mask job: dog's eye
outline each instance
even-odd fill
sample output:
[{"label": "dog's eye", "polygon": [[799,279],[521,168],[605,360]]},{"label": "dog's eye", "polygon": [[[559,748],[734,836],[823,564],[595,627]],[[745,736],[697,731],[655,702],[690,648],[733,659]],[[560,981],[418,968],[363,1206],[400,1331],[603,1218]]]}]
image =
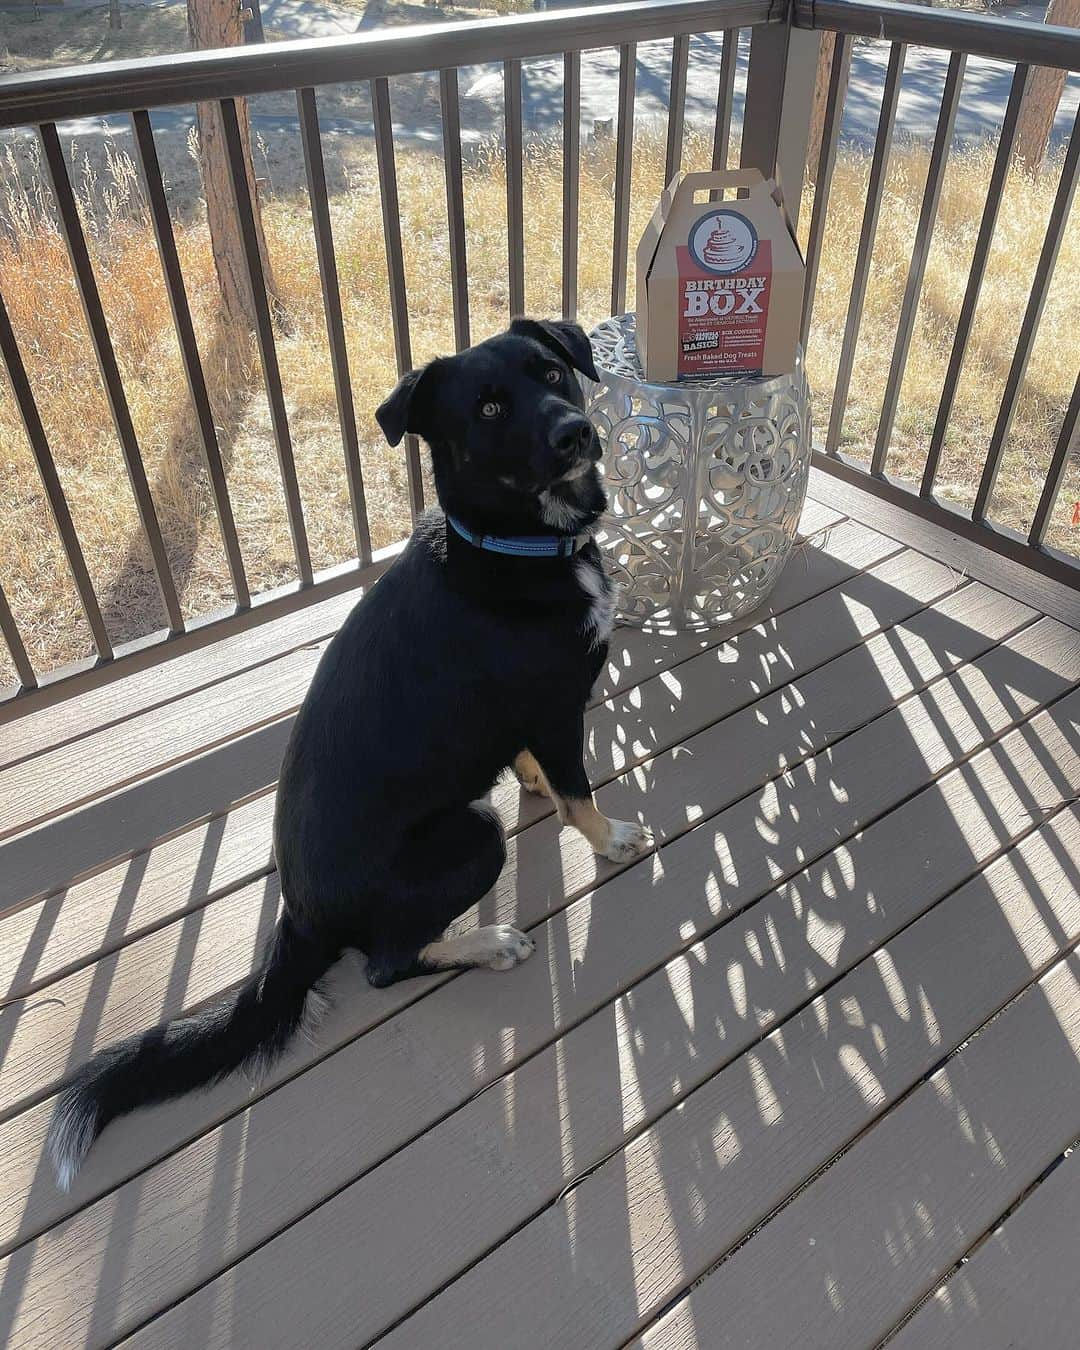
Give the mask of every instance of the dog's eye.
[{"label": "dog's eye", "polygon": [[486,419],[493,419],[499,416],[501,409],[500,404],[492,400],[487,400],[482,403],[480,409],[481,416]]},{"label": "dog's eye", "polygon": [[545,372],[545,378],[546,382],[553,385],[559,383],[562,378],[562,371],[557,367],[548,367]]}]

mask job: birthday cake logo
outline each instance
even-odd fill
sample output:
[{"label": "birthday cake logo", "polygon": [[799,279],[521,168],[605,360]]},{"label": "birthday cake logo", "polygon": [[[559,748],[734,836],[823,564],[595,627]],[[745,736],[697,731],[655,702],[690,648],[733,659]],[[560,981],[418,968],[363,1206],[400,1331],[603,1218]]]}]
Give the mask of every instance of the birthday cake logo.
[{"label": "birthday cake logo", "polygon": [[758,236],[752,224],[742,215],[732,210],[719,210],[707,214],[696,222],[688,240],[689,250],[695,261],[703,270],[719,274],[731,274],[742,271],[752,262],[758,248]]}]

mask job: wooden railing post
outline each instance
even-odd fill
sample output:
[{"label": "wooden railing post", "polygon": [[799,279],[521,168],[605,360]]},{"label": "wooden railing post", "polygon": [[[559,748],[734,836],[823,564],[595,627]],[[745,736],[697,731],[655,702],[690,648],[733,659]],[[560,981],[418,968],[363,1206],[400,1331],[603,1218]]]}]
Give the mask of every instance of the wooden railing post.
[{"label": "wooden railing post", "polygon": [[751,30],[750,55],[740,158],[741,167],[758,167],[765,175],[778,177],[793,228],[797,228],[804,182],[815,78],[822,37],[821,31],[793,28],[790,14],[785,22],[756,26]]}]

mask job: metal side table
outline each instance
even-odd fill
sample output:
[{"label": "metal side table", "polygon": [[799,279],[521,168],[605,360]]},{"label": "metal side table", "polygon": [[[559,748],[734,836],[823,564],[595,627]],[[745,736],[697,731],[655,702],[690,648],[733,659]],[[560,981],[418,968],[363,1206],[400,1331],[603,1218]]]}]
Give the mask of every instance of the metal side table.
[{"label": "metal side table", "polygon": [[807,488],[811,451],[810,397],[801,354],[791,375],[764,379],[722,377],[706,382],[646,384],[637,357],[632,313],[602,322],[590,335],[601,383],[584,380],[587,410],[603,443],[609,509],[597,537],[611,574],[622,590],[617,613],[621,622],[659,628],[704,628],[726,623],[762,604],[776,583],[793,546]]}]

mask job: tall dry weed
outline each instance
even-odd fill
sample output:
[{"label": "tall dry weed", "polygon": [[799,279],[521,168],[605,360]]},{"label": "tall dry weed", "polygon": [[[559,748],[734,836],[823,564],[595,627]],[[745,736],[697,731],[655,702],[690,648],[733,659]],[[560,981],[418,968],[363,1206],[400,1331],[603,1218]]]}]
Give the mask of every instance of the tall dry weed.
[{"label": "tall dry weed", "polygon": [[[159,604],[79,300],[39,166],[6,158],[0,194],[0,282],[95,584],[117,641],[160,625]],[[113,146],[97,168],[76,147],[71,170],[102,296],[161,523],[187,614],[204,614],[231,601],[228,578],[145,202],[129,158]],[[355,552],[310,214],[293,167],[266,154],[276,191],[263,207],[268,247],[290,324],[276,339],[315,566],[345,561]],[[186,202],[174,229],[204,363],[247,570],[254,590],[282,583],[295,574],[267,405],[255,352],[227,342],[218,323],[213,265],[204,218]],[[380,438],[372,413],[396,377],[377,173],[372,152],[354,155],[346,188],[330,201],[373,542],[377,548],[403,536],[409,526],[404,460]],[[970,502],[1004,387],[1061,166],[1054,162],[1035,181],[1016,174],[1009,182],[942,461],[940,491],[959,502]],[[89,641],[6,380],[0,384],[0,579],[36,666],[46,669],[89,653]],[[893,436],[889,471],[916,477],[925,459],[990,172],[990,149],[956,152],[947,173]],[[1080,361],[1075,277],[1080,275],[1080,213],[1073,212],[1009,439],[993,514],[1020,528],[1029,522]],[[844,449],[866,455],[873,443],[927,170],[925,149],[900,146],[889,171],[843,433]],[[412,149],[398,153],[399,181],[412,356],[416,363],[453,348],[449,252],[441,159]],[[845,151],[836,168],[808,358],[817,427],[824,428],[844,326],[868,172],[866,156]],[[505,325],[508,306],[505,173],[500,151],[489,145],[464,170],[472,339],[478,340]],[[561,148],[546,142],[530,147],[524,168],[526,295],[531,312],[554,313],[561,307]],[[601,140],[583,149],[580,185],[578,307],[586,325],[605,317],[610,307],[614,146]],[[629,237],[633,246],[650,213],[663,179],[663,142],[646,131],[636,137]],[[1070,503],[1080,492],[1080,470],[1073,465],[1054,516],[1050,541],[1077,552]],[[707,138],[690,134],[686,167],[705,167],[711,152]]]}]

